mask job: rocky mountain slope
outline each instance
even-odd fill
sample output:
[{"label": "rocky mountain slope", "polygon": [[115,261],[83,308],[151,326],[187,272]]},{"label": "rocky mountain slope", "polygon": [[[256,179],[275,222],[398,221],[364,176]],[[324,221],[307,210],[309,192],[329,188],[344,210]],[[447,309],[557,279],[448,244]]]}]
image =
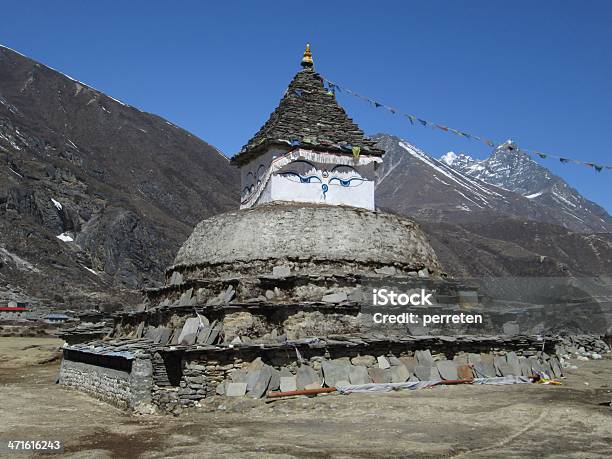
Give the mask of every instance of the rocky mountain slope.
[{"label": "rocky mountain slope", "polygon": [[38,303],[59,307],[77,307],[120,302],[136,289],[156,282],[196,223],[202,218],[237,207],[237,173],[218,150],[168,121],[117,101],[84,84],[0,45],[0,267],[0,286],[7,292],[27,297]]},{"label": "rocky mountain slope", "polygon": [[539,204],[555,209],[557,214],[557,221],[567,227],[586,232],[612,232],[612,219],[603,208],[583,197],[578,191],[571,187],[561,178],[553,174],[547,169],[536,162],[528,155],[520,150],[515,143],[509,140],[495,149],[489,157],[483,160],[476,160],[468,155],[449,152],[439,159],[444,163],[467,176],[521,195]]}]

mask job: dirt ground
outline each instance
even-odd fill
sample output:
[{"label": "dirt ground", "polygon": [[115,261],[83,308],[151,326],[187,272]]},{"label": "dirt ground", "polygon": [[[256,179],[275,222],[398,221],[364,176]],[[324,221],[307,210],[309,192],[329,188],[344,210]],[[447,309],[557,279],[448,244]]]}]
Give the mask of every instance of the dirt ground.
[{"label": "dirt ground", "polygon": [[525,385],[503,386],[456,386],[382,394],[330,395],[265,402],[252,400],[220,399],[195,410],[187,410],[180,416],[131,416],[109,405],[55,384],[59,362],[37,364],[53,356],[61,341],[47,338],[0,338],[0,440],[44,439],[65,441],[64,457],[94,458],[115,457],[251,457],[298,458],[457,457],[548,457],[579,458],[610,457],[612,453],[612,408],[598,404],[612,399],[612,359],[574,363],[580,368],[568,371],[562,386]]}]

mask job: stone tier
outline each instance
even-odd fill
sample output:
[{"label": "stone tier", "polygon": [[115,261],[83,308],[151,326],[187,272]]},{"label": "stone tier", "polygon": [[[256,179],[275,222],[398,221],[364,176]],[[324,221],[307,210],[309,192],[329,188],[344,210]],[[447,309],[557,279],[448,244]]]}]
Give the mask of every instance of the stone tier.
[{"label": "stone tier", "polygon": [[415,274],[425,269],[428,276],[440,277],[441,269],[435,254],[425,235],[414,221],[395,215],[349,207],[317,205],[294,205],[287,203],[275,203],[215,216],[200,222],[179,251],[173,265],[166,270],[167,284],[174,284],[190,279],[197,279],[270,275],[276,268],[293,275],[373,275],[382,269],[401,275]]}]

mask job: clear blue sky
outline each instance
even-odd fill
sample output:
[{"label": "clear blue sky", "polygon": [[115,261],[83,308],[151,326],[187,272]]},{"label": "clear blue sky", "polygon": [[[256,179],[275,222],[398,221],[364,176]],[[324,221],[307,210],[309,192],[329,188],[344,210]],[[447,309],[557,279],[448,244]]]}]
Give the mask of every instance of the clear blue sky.
[{"label": "clear blue sky", "polygon": [[[611,165],[612,157],[609,135],[612,118],[612,2],[607,0],[575,1],[376,1],[275,2],[257,1],[130,1],[100,2],[23,0],[3,3],[0,42],[142,110],[156,113],[194,133],[231,156],[254,134],[275,107],[297,69],[305,42],[311,41],[317,71],[348,88],[424,118],[501,141],[510,137],[523,147]],[[481,158],[488,154],[487,147],[444,133],[410,125],[402,119],[341,94],[339,100],[367,133],[386,132],[403,137],[437,157],[450,150],[465,152]],[[583,166],[563,165],[553,159],[540,162],[612,213],[612,171],[595,172]]]}]

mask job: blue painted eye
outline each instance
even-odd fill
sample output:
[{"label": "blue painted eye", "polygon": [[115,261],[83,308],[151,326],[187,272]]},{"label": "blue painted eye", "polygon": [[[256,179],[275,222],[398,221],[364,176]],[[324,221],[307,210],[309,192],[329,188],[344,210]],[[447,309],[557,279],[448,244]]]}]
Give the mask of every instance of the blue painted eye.
[{"label": "blue painted eye", "polygon": [[328,181],[331,184],[335,182],[338,182],[341,186],[346,187],[354,187],[359,185],[365,181],[365,180],[359,177],[357,177],[349,179],[341,179],[337,177],[334,177]]},{"label": "blue painted eye", "polygon": [[316,176],[312,176],[304,177],[300,176],[300,181],[303,183],[308,183],[321,182],[320,178]]}]

